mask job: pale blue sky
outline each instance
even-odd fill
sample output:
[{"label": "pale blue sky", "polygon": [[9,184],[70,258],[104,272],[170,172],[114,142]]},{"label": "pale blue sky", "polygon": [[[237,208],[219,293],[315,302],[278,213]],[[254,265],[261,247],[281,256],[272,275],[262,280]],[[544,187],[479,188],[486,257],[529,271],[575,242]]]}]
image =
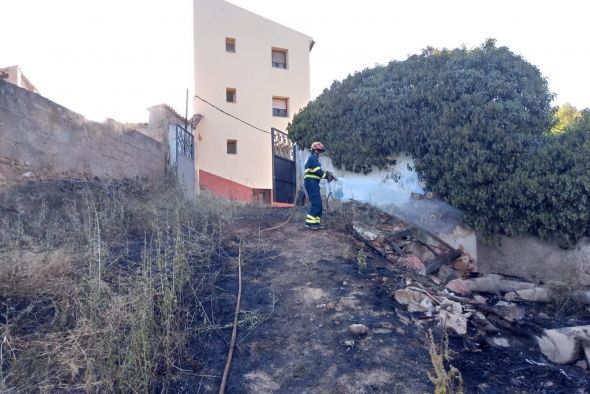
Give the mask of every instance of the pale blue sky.
[{"label": "pale blue sky", "polygon": [[[465,0],[420,0],[416,1],[368,0],[361,1],[315,0],[280,1],[274,0],[230,0],[235,4],[312,36],[316,43],[311,55],[311,90],[313,98],[332,82],[358,70],[395,59],[401,60],[429,45],[437,47],[476,46],[491,36],[538,67],[548,79],[550,90],[557,94],[556,104],[569,102],[579,108],[590,107],[590,2],[583,0],[538,1],[524,0],[469,1]],[[102,120],[109,117],[122,121],[147,121],[147,107],[164,101],[183,113],[186,87],[192,97],[192,0],[51,0],[15,0],[2,3],[0,30],[0,66],[19,64],[24,72],[45,96],[94,120]]]}]

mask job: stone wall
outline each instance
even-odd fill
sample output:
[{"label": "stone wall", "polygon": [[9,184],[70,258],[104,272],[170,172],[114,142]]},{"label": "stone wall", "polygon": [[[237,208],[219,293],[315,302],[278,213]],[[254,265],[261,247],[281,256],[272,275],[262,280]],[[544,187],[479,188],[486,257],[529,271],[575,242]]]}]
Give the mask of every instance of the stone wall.
[{"label": "stone wall", "polygon": [[590,239],[584,238],[572,249],[564,249],[554,242],[544,241],[538,238],[527,236],[511,237],[497,236],[487,241],[483,236],[479,236],[477,248],[478,256],[478,271],[484,273],[497,273],[514,276],[536,282],[560,282],[572,287],[585,286],[590,286]]},{"label": "stone wall", "polygon": [[87,178],[91,177],[112,178],[144,177],[149,178],[164,176],[166,169],[166,148],[163,142],[157,141],[138,131],[111,120],[104,123],[88,121],[82,116],[41,96],[0,80],[0,184],[12,183],[24,180],[35,180],[69,178]]}]

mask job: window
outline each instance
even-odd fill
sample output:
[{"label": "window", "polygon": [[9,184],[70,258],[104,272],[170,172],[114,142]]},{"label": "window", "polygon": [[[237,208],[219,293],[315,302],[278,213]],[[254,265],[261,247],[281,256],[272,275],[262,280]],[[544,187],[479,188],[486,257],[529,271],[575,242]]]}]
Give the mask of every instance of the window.
[{"label": "window", "polygon": [[226,88],[226,101],[231,103],[235,103],[236,101],[236,89],[234,88]]},{"label": "window", "polygon": [[227,154],[237,154],[237,140],[227,140]]},{"label": "window", "polygon": [[288,98],[277,97],[273,97],[272,104],[273,106],[272,110],[273,116],[283,117],[287,117],[288,115]]},{"label": "window", "polygon": [[272,51],[272,66],[273,68],[277,68],[286,69],[287,67],[287,50],[283,49],[273,48]]},{"label": "window", "polygon": [[226,37],[226,52],[236,53],[236,42],[235,38]]}]

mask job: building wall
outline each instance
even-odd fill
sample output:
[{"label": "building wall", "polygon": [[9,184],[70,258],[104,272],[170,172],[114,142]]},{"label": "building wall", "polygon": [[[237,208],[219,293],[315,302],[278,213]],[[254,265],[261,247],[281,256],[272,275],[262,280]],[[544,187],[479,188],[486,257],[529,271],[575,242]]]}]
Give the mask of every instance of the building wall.
[{"label": "building wall", "polygon": [[552,281],[564,283],[571,287],[590,286],[590,239],[584,238],[572,249],[563,249],[556,242],[546,241],[530,236],[507,237],[503,236],[485,237],[479,234],[477,247],[478,255],[478,270],[483,273],[497,273],[519,277],[530,281],[548,283]]},{"label": "building wall", "polygon": [[0,78],[6,81],[33,92],[38,93],[37,89],[24,75],[20,69],[20,67],[15,65],[15,66],[0,68],[0,75],[4,74],[8,74],[8,76],[4,78]]},{"label": "building wall", "polygon": [[[413,158],[405,155],[400,155],[396,158],[396,164],[385,169],[376,169],[367,174],[350,172],[334,167],[330,158],[326,156],[321,156],[320,161],[324,170],[332,171],[337,178],[336,182],[328,183],[323,180],[320,184],[324,195],[328,196],[332,203],[328,205],[337,208],[335,201],[348,201],[353,200],[370,204],[398,217],[409,223],[432,232],[455,248],[461,249],[470,256],[474,263],[478,258],[477,240],[475,232],[461,224],[461,218],[462,214],[459,210],[436,198],[417,200],[412,195],[424,193],[424,186],[413,169],[415,167]],[[306,151],[297,151],[297,179],[302,180],[303,166],[310,152]]]},{"label": "building wall", "polygon": [[[195,93],[199,96],[228,112],[270,133],[271,126],[284,131],[292,115],[309,102],[309,55],[312,38],[221,0],[194,0]],[[198,126],[198,167],[200,174],[206,173],[232,181],[238,190],[242,185],[252,189],[272,189],[271,135],[252,128],[218,111],[195,98],[195,112],[204,116]],[[289,97],[289,118],[284,118],[272,116],[272,96]],[[273,47],[288,50],[288,69],[273,68],[271,64],[271,52]],[[236,39],[236,53],[226,52],[225,37]],[[226,88],[236,88],[236,103],[226,103]],[[227,139],[237,140],[237,155],[227,154]],[[201,184],[206,188],[206,181]]]},{"label": "building wall", "polygon": [[31,180],[70,178],[87,178],[91,177],[112,178],[144,177],[148,178],[163,177],[166,171],[166,149],[164,144],[114,121],[103,123],[87,121],[84,117],[37,94],[0,80],[0,184]]}]

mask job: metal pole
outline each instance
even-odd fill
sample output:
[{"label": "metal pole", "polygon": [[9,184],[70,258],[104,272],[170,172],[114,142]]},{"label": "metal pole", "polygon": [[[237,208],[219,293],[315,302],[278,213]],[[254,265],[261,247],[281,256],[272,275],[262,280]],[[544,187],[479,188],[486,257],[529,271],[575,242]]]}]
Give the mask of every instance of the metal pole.
[{"label": "metal pole", "polygon": [[272,167],[271,188],[271,203],[276,201],[276,194],[275,173],[274,163],[275,159],[275,128],[271,128],[271,159]]}]

